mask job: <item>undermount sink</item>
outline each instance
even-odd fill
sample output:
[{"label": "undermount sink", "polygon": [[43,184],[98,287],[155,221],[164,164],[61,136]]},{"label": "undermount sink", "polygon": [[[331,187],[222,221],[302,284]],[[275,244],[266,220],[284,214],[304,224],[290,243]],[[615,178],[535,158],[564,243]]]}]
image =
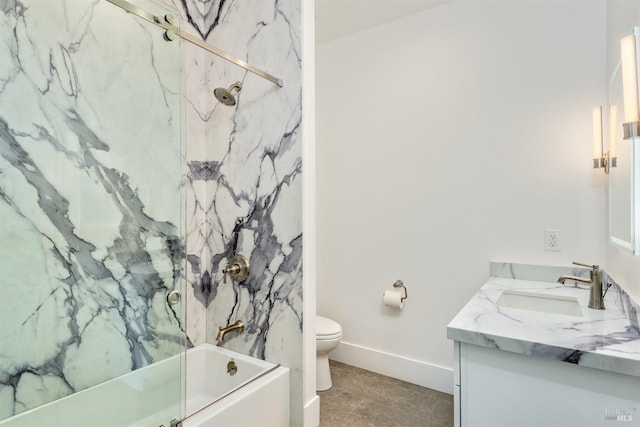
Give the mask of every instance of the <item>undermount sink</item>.
[{"label": "undermount sink", "polygon": [[578,303],[577,298],[573,297],[544,294],[535,293],[511,290],[504,290],[497,302],[497,306],[505,308],[511,308],[557,314],[573,316],[583,316],[582,311]]}]

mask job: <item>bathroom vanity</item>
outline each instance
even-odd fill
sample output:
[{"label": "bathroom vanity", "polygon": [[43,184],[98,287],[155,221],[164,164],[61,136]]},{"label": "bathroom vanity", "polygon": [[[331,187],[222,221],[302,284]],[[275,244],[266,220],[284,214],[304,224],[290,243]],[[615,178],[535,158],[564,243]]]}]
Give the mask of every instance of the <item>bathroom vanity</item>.
[{"label": "bathroom vanity", "polygon": [[589,269],[491,263],[491,277],[448,325],[447,336],[454,341],[454,377],[455,425],[479,427],[533,427],[606,426],[621,422],[625,425],[640,425],[640,334],[637,304],[605,274],[605,281],[612,284],[605,297],[606,310],[588,309],[589,289],[569,282],[564,286],[556,281],[562,274],[589,278]]}]

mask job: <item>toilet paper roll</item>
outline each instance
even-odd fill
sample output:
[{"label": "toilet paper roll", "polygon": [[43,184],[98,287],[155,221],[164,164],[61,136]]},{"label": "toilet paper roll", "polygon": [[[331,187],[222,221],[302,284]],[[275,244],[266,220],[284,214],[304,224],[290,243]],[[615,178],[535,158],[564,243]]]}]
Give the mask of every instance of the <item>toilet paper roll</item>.
[{"label": "toilet paper roll", "polygon": [[401,309],[404,307],[405,302],[401,300],[404,295],[404,292],[402,288],[395,288],[387,290],[383,293],[383,301],[386,306]]}]

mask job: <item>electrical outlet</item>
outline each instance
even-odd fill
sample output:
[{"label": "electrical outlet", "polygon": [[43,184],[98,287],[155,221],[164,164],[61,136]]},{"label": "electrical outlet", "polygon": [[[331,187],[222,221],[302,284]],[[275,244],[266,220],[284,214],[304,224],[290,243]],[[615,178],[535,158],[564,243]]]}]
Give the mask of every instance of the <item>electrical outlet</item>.
[{"label": "electrical outlet", "polygon": [[556,230],[545,230],[545,251],[561,251],[560,231]]}]

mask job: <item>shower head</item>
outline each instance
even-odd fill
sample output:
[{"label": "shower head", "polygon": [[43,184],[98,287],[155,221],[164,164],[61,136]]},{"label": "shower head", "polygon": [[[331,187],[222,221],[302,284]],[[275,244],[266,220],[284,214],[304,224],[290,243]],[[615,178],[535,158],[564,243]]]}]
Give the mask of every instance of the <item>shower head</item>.
[{"label": "shower head", "polygon": [[233,84],[227,89],[223,88],[216,88],[214,91],[214,96],[223,104],[228,106],[232,106],[236,104],[236,100],[234,94],[238,92],[242,89],[242,84],[239,80]]}]

